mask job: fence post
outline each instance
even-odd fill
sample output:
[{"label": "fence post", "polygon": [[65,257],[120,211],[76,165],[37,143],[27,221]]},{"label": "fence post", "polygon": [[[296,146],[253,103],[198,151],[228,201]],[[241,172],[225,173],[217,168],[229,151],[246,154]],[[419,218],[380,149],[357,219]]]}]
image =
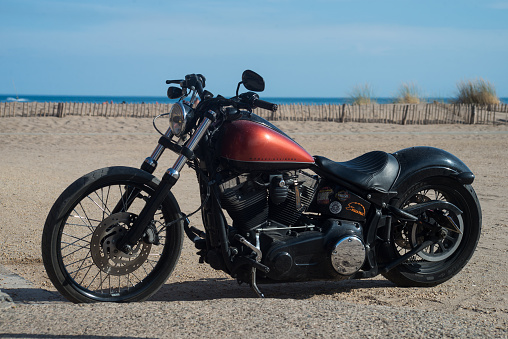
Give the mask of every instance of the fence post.
[{"label": "fence post", "polygon": [[402,121],[402,125],[406,125],[406,122],[409,109],[409,105],[406,105],[404,108],[404,115]]},{"label": "fence post", "polygon": [[471,113],[470,120],[470,124],[475,124],[475,105],[472,104],[471,107]]},{"label": "fence post", "polygon": [[57,117],[61,118],[63,114],[63,103],[58,103],[57,106]]}]

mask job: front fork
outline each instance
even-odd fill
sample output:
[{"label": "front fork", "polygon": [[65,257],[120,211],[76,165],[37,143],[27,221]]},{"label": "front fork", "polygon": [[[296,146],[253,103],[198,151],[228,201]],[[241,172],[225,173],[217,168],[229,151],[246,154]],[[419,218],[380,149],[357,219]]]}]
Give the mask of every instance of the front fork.
[{"label": "front fork", "polygon": [[[158,186],[141,211],[137,219],[134,221],[132,226],[122,238],[117,242],[116,247],[125,253],[130,253],[133,247],[141,238],[144,234],[155,213],[168,194],[171,189],[176,183],[180,176],[180,172],[188,159],[188,155],[192,153],[202,139],[210,125],[215,119],[215,112],[209,111],[200,124],[191,138],[187,142],[182,149],[179,156],[173,166],[166,171],[161,180]],[[166,147],[159,144],[149,159],[148,157],[143,164],[144,169],[153,172],[156,166],[156,162]],[[166,136],[172,136],[172,132],[168,129]],[[135,196],[134,192],[130,192],[129,196]],[[151,162],[150,166],[146,166]]]},{"label": "front fork", "polygon": [[[134,200],[140,191],[139,189],[133,187],[127,186],[123,195],[121,199],[117,204],[113,210],[112,214],[126,211]],[[151,156],[145,159],[141,166],[141,170],[142,170],[151,174],[154,172],[157,167],[158,161],[165,149],[165,147],[159,143],[153,152]],[[168,128],[164,136],[167,140],[171,140],[174,135],[171,129],[172,128]]]}]

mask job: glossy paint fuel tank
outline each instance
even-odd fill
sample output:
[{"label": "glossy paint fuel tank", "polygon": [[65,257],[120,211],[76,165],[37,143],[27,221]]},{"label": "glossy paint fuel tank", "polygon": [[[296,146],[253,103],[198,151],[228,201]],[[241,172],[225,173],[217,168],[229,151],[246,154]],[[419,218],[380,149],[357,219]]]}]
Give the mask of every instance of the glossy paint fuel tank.
[{"label": "glossy paint fuel tank", "polygon": [[286,170],[310,167],[314,162],[313,157],[305,150],[294,141],[272,129],[261,124],[247,120],[237,120],[226,125],[221,150],[221,156],[229,161],[231,165],[244,170]]}]

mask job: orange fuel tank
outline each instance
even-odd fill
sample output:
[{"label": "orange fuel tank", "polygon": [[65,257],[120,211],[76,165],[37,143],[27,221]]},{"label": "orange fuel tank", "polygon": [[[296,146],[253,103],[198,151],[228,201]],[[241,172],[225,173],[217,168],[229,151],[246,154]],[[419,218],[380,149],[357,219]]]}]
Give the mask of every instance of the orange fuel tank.
[{"label": "orange fuel tank", "polygon": [[303,148],[291,139],[276,131],[262,124],[247,120],[236,120],[226,125],[221,148],[221,156],[229,161],[230,164],[244,170],[286,170],[303,168],[307,168],[314,164],[314,158]]}]

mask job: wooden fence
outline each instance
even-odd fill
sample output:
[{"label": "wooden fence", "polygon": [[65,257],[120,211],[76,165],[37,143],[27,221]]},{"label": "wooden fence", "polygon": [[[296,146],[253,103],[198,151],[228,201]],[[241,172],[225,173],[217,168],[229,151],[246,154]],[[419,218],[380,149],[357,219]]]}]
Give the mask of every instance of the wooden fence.
[{"label": "wooden fence", "polygon": [[[327,105],[304,105],[298,104],[280,105],[278,111],[274,112],[256,109],[255,113],[269,120],[322,121],[347,122],[362,122],[404,124],[507,124],[508,118],[508,104],[489,105],[485,106],[433,103],[423,104],[401,104],[339,105],[335,104]],[[40,117],[91,116],[114,117],[153,117],[162,113],[169,112],[172,104],[131,104],[91,103],[50,103],[28,102],[5,102],[0,104],[0,117]]]}]

